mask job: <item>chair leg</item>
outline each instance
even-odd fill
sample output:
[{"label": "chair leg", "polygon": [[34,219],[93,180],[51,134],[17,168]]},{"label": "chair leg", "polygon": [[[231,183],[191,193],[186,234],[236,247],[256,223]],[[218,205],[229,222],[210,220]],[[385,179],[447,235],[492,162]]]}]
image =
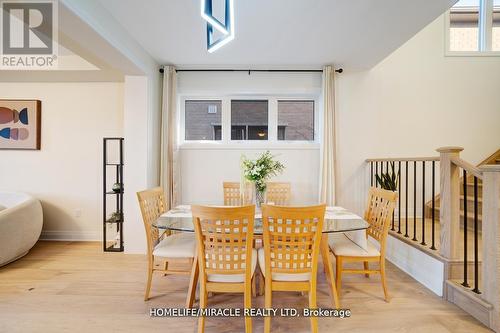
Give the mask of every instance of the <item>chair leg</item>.
[{"label": "chair leg", "polygon": [[147,280],[145,293],[144,300],[145,301],[149,300],[150,291],[151,287],[152,280],[153,270],[154,257],[150,257],[148,261],[149,261],[148,266],[148,275]]},{"label": "chair leg", "polygon": [[192,308],[195,300],[196,293],[196,289],[198,284],[199,272],[199,266],[197,258],[197,256],[196,255],[192,263],[192,268],[191,272],[189,285],[186,302],[186,308]]},{"label": "chair leg", "polygon": [[320,249],[323,265],[326,270],[326,276],[332,299],[332,304],[335,308],[340,309],[339,294],[335,285],[335,278],[333,272],[333,264],[330,259],[330,250],[328,246],[328,238],[326,234],[323,234],[320,245]]},{"label": "chair leg", "polygon": [[[200,288],[200,294],[199,309],[203,309],[207,308],[208,297],[206,287],[206,283],[205,281],[201,281]],[[200,316],[198,320],[198,333],[204,333],[205,323],[205,316]]]},{"label": "chair leg", "polygon": [[380,268],[381,280],[384,293],[385,301],[388,302],[390,301],[388,292],[386,280],[385,265],[385,259],[383,258],[381,258],[380,264]]},{"label": "chair leg", "polygon": [[[369,270],[369,265],[368,261],[364,261],[364,268],[365,272],[367,270]],[[365,273],[365,277],[368,278],[369,278],[369,274],[367,273]]]},{"label": "chair leg", "polygon": [[[271,283],[272,283],[270,278],[266,278],[265,281],[265,308],[272,308],[272,296]],[[270,333],[271,329],[271,317],[267,316],[268,317],[264,317],[264,333]]]},{"label": "chair leg", "polygon": [[[312,309],[316,309],[317,307],[316,287],[315,283],[313,287],[312,284],[309,291],[309,308]],[[317,333],[318,331],[318,318],[316,317],[310,317],[311,323],[311,332],[313,333]]]},{"label": "chair leg", "polygon": [[[252,306],[251,302],[252,294],[252,284],[250,283],[245,283],[244,300],[244,308],[249,310]],[[247,333],[251,333],[252,331],[252,318],[249,316],[245,316],[245,332]]]},{"label": "chair leg", "polygon": [[340,296],[341,285],[342,267],[342,260],[340,256],[336,257],[336,286],[337,292],[339,295]]}]

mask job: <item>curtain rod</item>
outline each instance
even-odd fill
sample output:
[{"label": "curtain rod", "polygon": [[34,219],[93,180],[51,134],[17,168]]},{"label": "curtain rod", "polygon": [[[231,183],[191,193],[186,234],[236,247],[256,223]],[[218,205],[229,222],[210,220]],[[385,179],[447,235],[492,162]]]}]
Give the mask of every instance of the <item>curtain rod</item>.
[{"label": "curtain rod", "polygon": [[[176,69],[176,72],[246,72],[250,75],[251,72],[298,72],[302,73],[317,72],[323,72],[323,70],[317,69]],[[340,68],[334,71],[338,73],[342,73],[344,69]],[[164,72],[164,68],[160,68],[160,73]]]}]

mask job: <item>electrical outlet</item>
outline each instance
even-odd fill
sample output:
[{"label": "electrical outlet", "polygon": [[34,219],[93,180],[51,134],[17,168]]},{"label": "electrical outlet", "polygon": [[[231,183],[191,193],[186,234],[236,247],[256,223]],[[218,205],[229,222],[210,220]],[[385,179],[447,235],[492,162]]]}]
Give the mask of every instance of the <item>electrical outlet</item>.
[{"label": "electrical outlet", "polygon": [[76,218],[80,218],[82,215],[82,210],[80,209],[75,209],[74,214],[74,215]]}]

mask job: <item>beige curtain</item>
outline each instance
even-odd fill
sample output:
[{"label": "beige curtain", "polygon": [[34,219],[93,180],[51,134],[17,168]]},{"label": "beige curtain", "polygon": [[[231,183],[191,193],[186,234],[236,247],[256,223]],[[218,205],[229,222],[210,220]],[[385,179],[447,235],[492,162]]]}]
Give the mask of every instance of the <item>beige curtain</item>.
[{"label": "beige curtain", "polygon": [[325,66],[323,69],[323,81],[322,85],[323,105],[323,117],[321,161],[320,197],[321,202],[325,203],[330,206],[335,204],[336,198],[335,192],[336,156],[336,146],[335,113],[335,98],[334,81],[335,71],[333,66]]},{"label": "beige curtain", "polygon": [[176,206],[181,203],[180,194],[180,173],[179,156],[177,137],[177,126],[178,116],[176,98],[176,74],[175,67],[171,66],[165,66],[163,76],[162,103],[161,143],[161,156],[160,179],[160,184],[164,190],[168,210]]}]

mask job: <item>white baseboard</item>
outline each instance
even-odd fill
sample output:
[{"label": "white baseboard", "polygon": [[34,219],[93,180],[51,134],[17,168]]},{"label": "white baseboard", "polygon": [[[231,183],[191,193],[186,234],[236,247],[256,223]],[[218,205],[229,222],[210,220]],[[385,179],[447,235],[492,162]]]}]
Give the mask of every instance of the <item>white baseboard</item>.
[{"label": "white baseboard", "polygon": [[388,260],[439,296],[443,296],[444,263],[394,237],[389,235],[387,239],[386,258]]},{"label": "white baseboard", "polygon": [[63,241],[102,241],[102,232],[86,231],[47,231],[43,230],[40,237],[40,240]]}]

